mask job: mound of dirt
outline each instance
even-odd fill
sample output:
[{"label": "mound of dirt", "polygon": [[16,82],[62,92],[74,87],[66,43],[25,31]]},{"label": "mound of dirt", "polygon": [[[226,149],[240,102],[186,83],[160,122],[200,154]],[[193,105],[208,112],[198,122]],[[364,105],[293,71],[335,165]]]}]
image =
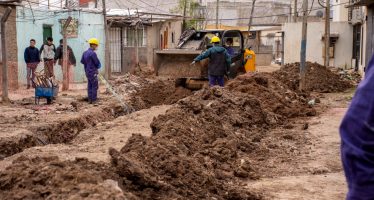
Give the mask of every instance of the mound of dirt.
[{"label": "mound of dirt", "polygon": [[252,95],[259,99],[264,109],[265,109],[278,115],[279,118],[290,118],[304,116],[316,116],[316,110],[308,105],[308,100],[306,96],[302,96],[289,89],[288,86],[279,81],[269,74],[265,73],[257,73],[255,74],[248,74],[240,76],[235,79],[227,84],[227,88],[231,91],[235,91]]},{"label": "mound of dirt", "polygon": [[[353,87],[351,83],[344,80],[330,70],[323,66],[317,63],[313,63],[307,62],[306,69],[307,70],[306,77],[306,86],[305,90],[310,91],[326,93],[335,92],[342,92],[352,87]],[[298,92],[300,79],[299,72],[300,63],[294,63],[292,64],[288,64],[284,66],[279,70],[275,72],[273,72],[273,76],[285,84],[291,89]]]},{"label": "mound of dirt", "polygon": [[143,85],[141,89],[132,95],[130,101],[133,107],[138,110],[149,108],[153,106],[162,105],[174,104],[179,100],[188,96],[192,94],[191,90],[181,87],[175,87],[175,84],[173,80],[161,80],[158,79],[154,80],[149,80],[148,83]]},{"label": "mound of dirt", "polygon": [[[32,199],[36,200],[41,199],[98,199],[126,199],[126,197],[118,186],[118,182],[113,180],[117,177],[106,165],[89,162],[85,159],[77,159],[74,161],[61,161],[56,157],[42,157],[31,158],[21,157],[14,161],[12,166],[0,173],[0,199],[6,199],[10,200],[17,199]],[[131,197],[131,195],[126,196]]]},{"label": "mound of dirt", "polygon": [[174,104],[179,100],[188,96],[192,94],[191,90],[181,87],[175,87],[175,80],[171,79],[164,79],[157,77],[150,76],[146,77],[128,74],[117,77],[111,82],[117,92],[130,102],[131,106],[136,110],[146,109],[153,106]]},{"label": "mound of dirt", "polygon": [[138,135],[133,135],[119,153],[112,148],[111,153],[113,166],[117,168],[117,173],[121,176],[124,187],[138,196],[142,199],[205,199],[209,198],[222,199],[259,199],[260,197],[247,191],[241,190],[237,180],[241,178],[257,179],[257,174],[251,167],[249,153],[260,147],[253,140],[270,127],[275,126],[278,122],[276,116],[262,109],[261,103],[255,97],[245,93],[233,92],[220,88],[213,88],[200,90],[193,95],[181,100],[164,115],[157,117],[152,123],[153,136],[149,138]]}]

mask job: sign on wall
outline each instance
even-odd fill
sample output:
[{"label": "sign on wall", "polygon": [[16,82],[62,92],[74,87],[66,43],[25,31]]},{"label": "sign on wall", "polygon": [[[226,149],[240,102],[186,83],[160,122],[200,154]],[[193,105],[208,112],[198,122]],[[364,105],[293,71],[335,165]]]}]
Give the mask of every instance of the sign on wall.
[{"label": "sign on wall", "polygon": [[[72,19],[67,29],[67,37],[70,38],[77,38],[78,36],[78,24],[79,24],[77,19]],[[63,27],[66,21],[66,19],[62,19],[58,20],[60,21],[60,29],[62,32],[63,28]]]}]

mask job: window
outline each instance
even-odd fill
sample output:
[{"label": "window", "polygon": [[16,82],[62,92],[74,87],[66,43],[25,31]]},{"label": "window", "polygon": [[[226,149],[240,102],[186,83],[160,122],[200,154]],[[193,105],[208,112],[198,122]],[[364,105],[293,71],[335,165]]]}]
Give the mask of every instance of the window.
[{"label": "window", "polygon": [[[136,43],[135,36],[136,32],[134,28],[133,28],[127,27],[129,28],[125,28],[125,39],[124,37],[125,46],[130,47],[134,47]],[[137,31],[137,35],[139,47],[145,47],[147,43],[146,32],[146,30],[144,29],[138,29]]]}]

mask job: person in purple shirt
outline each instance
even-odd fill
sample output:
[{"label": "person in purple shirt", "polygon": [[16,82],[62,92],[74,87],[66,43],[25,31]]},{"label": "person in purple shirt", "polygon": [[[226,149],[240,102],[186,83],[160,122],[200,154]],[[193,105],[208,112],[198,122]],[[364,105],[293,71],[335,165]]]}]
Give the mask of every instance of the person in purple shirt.
[{"label": "person in purple shirt", "polygon": [[235,51],[233,47],[233,38],[228,38],[226,39],[226,43],[225,47],[227,51],[228,54],[232,57],[236,56],[235,55]]},{"label": "person in purple shirt", "polygon": [[88,82],[88,88],[87,86],[88,94],[88,100],[91,105],[97,101],[98,79],[98,71],[101,67],[101,65],[100,60],[99,60],[95,51],[98,47],[99,43],[98,39],[94,38],[92,38],[88,41],[91,47],[86,51],[84,52],[82,57],[81,62],[84,66],[85,71]]},{"label": "person in purple shirt", "polygon": [[347,200],[368,200],[374,199],[374,56],[373,56],[367,67],[365,79],[360,84],[340,127],[341,145],[341,155],[346,178],[349,190],[347,196]]}]

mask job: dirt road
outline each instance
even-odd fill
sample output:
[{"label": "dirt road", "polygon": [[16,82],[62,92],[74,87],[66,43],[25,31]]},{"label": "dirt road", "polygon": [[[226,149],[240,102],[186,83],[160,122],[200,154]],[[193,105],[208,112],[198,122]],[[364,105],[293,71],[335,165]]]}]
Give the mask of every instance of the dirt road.
[{"label": "dirt road", "polygon": [[284,176],[284,171],[279,173],[283,175],[268,178],[264,178],[257,181],[252,181],[247,183],[248,190],[253,191],[257,191],[266,195],[266,199],[280,199],[295,200],[306,199],[323,200],[327,199],[332,200],[339,200],[344,199],[347,189],[344,175],[342,169],[340,158],[340,139],[338,129],[341,121],[348,107],[348,100],[353,92],[343,94],[332,94],[326,95],[322,102],[326,105],[331,106],[322,115],[313,118],[308,121],[309,125],[309,129],[305,132],[311,139],[311,143],[305,145],[304,152],[295,158],[293,162],[288,164],[291,172]]},{"label": "dirt road", "polygon": [[141,134],[146,136],[150,136],[152,132],[150,126],[149,126],[154,117],[164,113],[170,106],[164,105],[166,106],[157,106],[139,111],[129,115],[120,117],[112,121],[100,123],[94,127],[86,129],[79,134],[74,140],[67,144],[52,144],[44,146],[39,146],[26,149],[22,152],[10,157],[5,158],[4,160],[0,161],[0,171],[3,170],[10,165],[13,160],[21,156],[31,157],[35,155],[42,156],[57,156],[62,160],[73,160],[78,157],[84,157],[96,162],[102,161],[105,162],[109,162],[110,158],[108,151],[110,147],[120,150],[124,145],[132,134]]}]

